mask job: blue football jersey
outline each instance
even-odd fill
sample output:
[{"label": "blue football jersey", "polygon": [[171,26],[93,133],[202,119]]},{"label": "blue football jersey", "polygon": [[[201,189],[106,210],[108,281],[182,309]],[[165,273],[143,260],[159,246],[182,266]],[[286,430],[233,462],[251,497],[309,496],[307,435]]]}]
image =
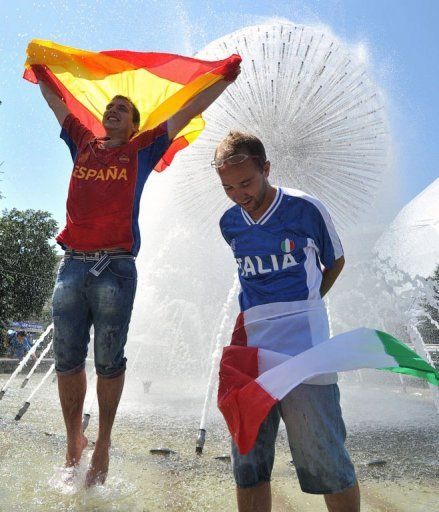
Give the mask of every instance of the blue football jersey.
[{"label": "blue football jersey", "polygon": [[238,265],[238,271],[241,285],[240,302],[241,311],[245,311],[253,307],[276,302],[311,301],[321,298],[320,291],[322,276],[321,265],[330,268],[336,259],[340,258],[343,254],[342,246],[330,216],[321,202],[299,190],[278,188],[275,198],[266,213],[256,222],[237,204],[224,213],[220,221],[221,232],[232,250]]},{"label": "blue football jersey", "polygon": [[[320,287],[322,279],[322,266],[329,268],[343,255],[342,246],[329,214],[321,202],[299,190],[278,188],[274,200],[263,216],[256,222],[238,205],[232,206],[221,218],[220,225],[223,236],[232,249],[237,263],[241,289],[239,299],[241,312],[238,316],[232,336],[232,344],[257,347],[271,351],[295,356],[317,344],[329,341],[330,335],[326,309],[320,294]],[[308,380],[308,384],[331,384],[337,381],[337,374],[324,374]]]}]

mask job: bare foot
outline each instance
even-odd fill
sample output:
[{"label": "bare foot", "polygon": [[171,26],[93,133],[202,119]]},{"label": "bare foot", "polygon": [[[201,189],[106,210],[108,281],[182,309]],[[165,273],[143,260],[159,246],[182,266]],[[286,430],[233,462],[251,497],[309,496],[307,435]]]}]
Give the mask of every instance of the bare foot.
[{"label": "bare foot", "polygon": [[98,484],[103,484],[105,481],[108,473],[109,465],[109,445],[105,444],[101,445],[97,440],[95,447],[90,463],[86,476],[85,485],[87,488]]},{"label": "bare foot", "polygon": [[87,446],[88,440],[82,433],[81,436],[74,440],[68,442],[67,446],[66,459],[65,467],[73,467],[78,465],[83,451]]},{"label": "bare foot", "polygon": [[75,479],[77,475],[77,466],[71,466],[69,467],[64,467],[61,472],[60,475],[61,480],[64,484],[69,485],[73,485]]},{"label": "bare foot", "polygon": [[86,447],[88,443],[87,438],[82,434],[77,440],[68,442],[66,454],[66,460],[64,468],[61,474],[61,480],[66,484],[72,484],[76,476],[77,472],[77,468],[83,451]]}]

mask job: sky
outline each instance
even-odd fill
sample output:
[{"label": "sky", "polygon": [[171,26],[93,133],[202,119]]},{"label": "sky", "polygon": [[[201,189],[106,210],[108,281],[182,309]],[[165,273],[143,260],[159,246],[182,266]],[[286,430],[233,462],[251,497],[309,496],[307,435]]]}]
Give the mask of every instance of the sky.
[{"label": "sky", "polygon": [[292,1],[224,0],[194,1],[190,0],[132,1],[123,0],[35,1],[17,0],[0,4],[0,161],[0,190],[4,196],[0,201],[0,208],[41,209],[49,211],[62,227],[65,217],[65,201],[72,163],[67,148],[59,138],[59,128],[56,120],[40,95],[39,88],[23,80],[22,75],[27,43],[33,38],[48,39],[65,45],[96,51],[107,49],[125,49],[141,51],[160,51],[192,55],[216,38],[243,27],[263,22],[270,18],[284,18],[299,24],[328,26],[335,35],[350,45],[363,43],[367,49],[371,76],[384,93],[390,123],[398,196],[395,213],[438,177],[439,145],[439,98],[437,84],[439,77],[438,47],[439,2],[432,0],[327,0]]}]

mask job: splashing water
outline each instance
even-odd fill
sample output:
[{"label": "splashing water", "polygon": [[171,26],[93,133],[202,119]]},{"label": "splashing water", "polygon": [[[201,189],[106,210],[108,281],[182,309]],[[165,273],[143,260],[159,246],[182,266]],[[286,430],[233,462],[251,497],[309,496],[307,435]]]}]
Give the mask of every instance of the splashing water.
[{"label": "splashing water", "polygon": [[[234,52],[243,56],[241,77],[205,112],[206,129],[197,141],[181,157],[181,201],[189,208],[202,208],[214,215],[224,208],[225,200],[219,195],[215,177],[209,167],[216,145],[232,129],[250,131],[262,139],[272,166],[273,181],[279,185],[301,189],[319,198],[327,205],[338,228],[351,225],[362,210],[369,205],[382,175],[387,170],[389,140],[386,116],[380,92],[368,75],[361,52],[351,50],[331,34],[329,30],[284,23],[278,23],[245,28],[213,42],[195,56],[204,59],[220,59]],[[192,196],[192,186],[197,186],[200,192],[197,201]]]}]

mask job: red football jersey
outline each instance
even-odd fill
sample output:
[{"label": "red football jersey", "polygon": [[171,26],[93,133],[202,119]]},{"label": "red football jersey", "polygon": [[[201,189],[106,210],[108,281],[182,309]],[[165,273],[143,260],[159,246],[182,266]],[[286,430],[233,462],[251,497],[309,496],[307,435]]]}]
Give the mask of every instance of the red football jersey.
[{"label": "red football jersey", "polygon": [[153,130],[142,133],[124,145],[112,148],[105,148],[102,143],[102,139],[98,139],[71,114],[64,121],[61,133],[61,137],[69,146],[74,162],[67,199],[67,224],[55,239],[65,248],[88,251],[113,248],[122,248],[136,255],[140,247],[140,233],[138,223],[140,197],[147,178],[171,143],[168,137],[166,123],[160,125]]}]

